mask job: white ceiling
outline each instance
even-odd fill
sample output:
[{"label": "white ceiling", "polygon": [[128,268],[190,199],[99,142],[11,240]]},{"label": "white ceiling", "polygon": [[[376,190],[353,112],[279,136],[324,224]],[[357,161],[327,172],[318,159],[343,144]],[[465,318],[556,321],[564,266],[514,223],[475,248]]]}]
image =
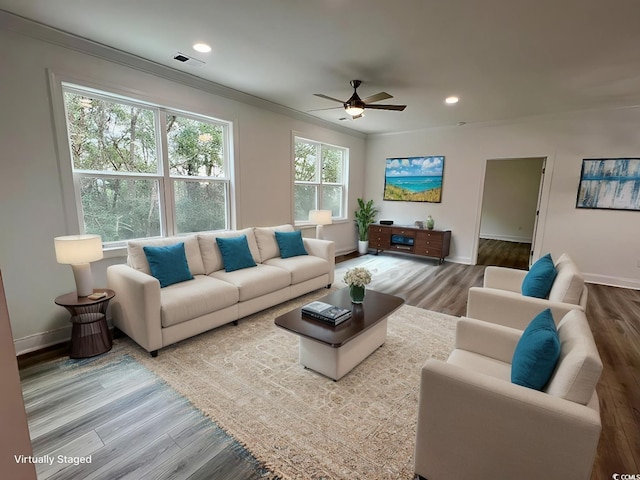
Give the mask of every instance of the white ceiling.
[{"label": "white ceiling", "polygon": [[[340,121],[345,115],[341,108],[310,113],[318,117],[364,133],[394,132],[457,124],[496,121],[560,112],[640,104],[640,0],[172,0],[0,0],[1,9],[302,112],[340,105],[312,95],[319,92],[345,101],[351,94],[350,79],[363,80],[358,92],[362,98],[384,90],[395,97],[379,103],[397,103],[409,105],[404,112],[367,110],[364,119]],[[207,63],[198,69],[172,60],[178,51]],[[197,41],[209,43],[214,49],[208,54],[196,53],[190,46]],[[456,106],[446,106],[442,100],[451,94],[461,97]]]}]

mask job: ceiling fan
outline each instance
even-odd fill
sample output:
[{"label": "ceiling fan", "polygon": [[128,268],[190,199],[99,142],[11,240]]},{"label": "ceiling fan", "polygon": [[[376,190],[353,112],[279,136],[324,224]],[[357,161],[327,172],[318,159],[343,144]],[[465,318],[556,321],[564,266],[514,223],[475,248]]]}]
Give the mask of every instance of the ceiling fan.
[{"label": "ceiling fan", "polygon": [[[365,109],[389,110],[402,111],[406,108],[406,105],[396,105],[382,104],[374,105],[373,103],[394,97],[387,93],[383,92],[361,99],[357,93],[357,88],[363,83],[359,80],[353,80],[349,83],[354,89],[352,96],[346,101],[341,100],[322,94],[313,94],[316,96],[341,103],[346,113],[350,115],[352,119],[361,118]],[[332,107],[325,109],[317,109],[320,110],[326,110],[339,107]]]}]

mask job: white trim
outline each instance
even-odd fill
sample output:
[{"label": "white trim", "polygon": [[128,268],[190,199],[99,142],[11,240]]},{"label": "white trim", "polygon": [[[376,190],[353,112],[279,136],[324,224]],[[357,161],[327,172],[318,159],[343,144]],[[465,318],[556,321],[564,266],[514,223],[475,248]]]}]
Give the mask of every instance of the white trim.
[{"label": "white trim", "polygon": [[51,330],[46,332],[34,334],[29,336],[14,340],[16,355],[21,355],[35,351],[41,350],[45,348],[70,341],[72,326],[70,325],[55,330]]},{"label": "white trim", "polygon": [[640,280],[636,279],[603,275],[599,274],[583,273],[584,278],[585,282],[589,283],[605,285],[614,287],[634,289],[635,290],[640,290]]},{"label": "white trim", "polygon": [[491,234],[482,234],[481,232],[480,239],[486,239],[504,241],[510,242],[527,243],[532,243],[532,237],[526,237],[509,235]]}]

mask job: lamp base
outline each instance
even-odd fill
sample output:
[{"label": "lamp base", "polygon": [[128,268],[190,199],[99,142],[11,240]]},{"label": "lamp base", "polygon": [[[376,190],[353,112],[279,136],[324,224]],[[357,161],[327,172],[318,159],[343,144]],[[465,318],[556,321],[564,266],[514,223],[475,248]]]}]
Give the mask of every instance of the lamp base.
[{"label": "lamp base", "polygon": [[76,288],[78,297],[84,297],[89,295],[93,293],[93,281],[90,263],[82,263],[80,264],[75,264],[71,265],[76,285]]}]

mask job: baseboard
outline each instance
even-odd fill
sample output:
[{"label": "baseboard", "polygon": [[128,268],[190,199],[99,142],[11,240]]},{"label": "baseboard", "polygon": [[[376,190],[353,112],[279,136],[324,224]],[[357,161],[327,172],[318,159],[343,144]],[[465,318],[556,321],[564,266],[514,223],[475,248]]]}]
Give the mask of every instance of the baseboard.
[{"label": "baseboard", "polygon": [[[71,338],[72,324],[57,329],[31,335],[18,339],[14,339],[14,345],[17,357],[18,356],[26,354],[64,343],[69,342]],[[109,329],[113,329],[113,323],[111,317],[107,316],[107,322]]]},{"label": "baseboard", "polygon": [[610,286],[623,288],[627,288],[636,290],[640,290],[640,280],[636,279],[609,276],[605,275],[584,273],[585,282]]},{"label": "baseboard", "polygon": [[532,243],[532,239],[529,237],[524,237],[505,235],[491,235],[481,234],[480,237],[481,239],[494,240],[513,242],[520,243]]},{"label": "baseboard", "polygon": [[48,347],[70,341],[71,335],[71,325],[57,329],[32,335],[14,340],[14,345],[17,356],[44,349]]}]

